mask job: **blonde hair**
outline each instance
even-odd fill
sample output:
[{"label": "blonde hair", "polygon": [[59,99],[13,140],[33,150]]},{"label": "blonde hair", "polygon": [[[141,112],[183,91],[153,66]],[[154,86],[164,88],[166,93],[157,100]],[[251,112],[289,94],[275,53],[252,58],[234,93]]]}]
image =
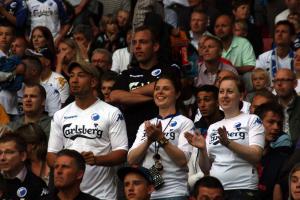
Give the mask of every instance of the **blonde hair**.
[{"label": "blonde hair", "polygon": [[251,80],[253,80],[254,75],[259,74],[263,74],[265,79],[266,79],[266,86],[269,87],[271,83],[270,80],[269,74],[268,73],[265,69],[261,68],[256,68],[252,71],[251,76]]}]

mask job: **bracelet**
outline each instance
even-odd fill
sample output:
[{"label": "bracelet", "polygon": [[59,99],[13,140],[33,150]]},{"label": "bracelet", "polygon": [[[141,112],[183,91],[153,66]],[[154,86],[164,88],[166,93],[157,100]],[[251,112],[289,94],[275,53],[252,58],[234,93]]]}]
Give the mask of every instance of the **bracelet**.
[{"label": "bracelet", "polygon": [[164,137],[162,137],[158,139],[158,142],[160,146],[164,147],[169,141],[169,140]]}]

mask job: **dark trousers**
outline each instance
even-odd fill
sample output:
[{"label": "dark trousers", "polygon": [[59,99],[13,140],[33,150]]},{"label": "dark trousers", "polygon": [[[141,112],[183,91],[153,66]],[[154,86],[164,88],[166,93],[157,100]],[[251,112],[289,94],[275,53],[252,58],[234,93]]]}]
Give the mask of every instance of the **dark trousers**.
[{"label": "dark trousers", "polygon": [[259,193],[259,191],[257,190],[239,189],[235,190],[226,190],[225,193],[226,200],[260,200]]}]

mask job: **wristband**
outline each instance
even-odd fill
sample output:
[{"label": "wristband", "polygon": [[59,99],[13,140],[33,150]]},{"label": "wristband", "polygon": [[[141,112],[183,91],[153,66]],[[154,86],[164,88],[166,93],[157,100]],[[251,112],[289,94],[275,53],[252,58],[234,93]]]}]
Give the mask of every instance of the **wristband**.
[{"label": "wristband", "polygon": [[164,147],[169,141],[169,140],[164,137],[162,137],[158,139],[158,142],[160,146]]}]

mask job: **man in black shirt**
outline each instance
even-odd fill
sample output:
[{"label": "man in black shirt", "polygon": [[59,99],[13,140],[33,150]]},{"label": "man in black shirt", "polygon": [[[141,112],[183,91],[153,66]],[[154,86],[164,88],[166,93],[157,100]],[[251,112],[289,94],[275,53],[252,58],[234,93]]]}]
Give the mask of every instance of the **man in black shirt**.
[{"label": "man in black shirt", "polygon": [[44,198],[48,194],[48,190],[46,185],[44,181],[39,177],[35,175],[29,170],[25,167],[25,161],[27,157],[26,149],[27,149],[26,143],[21,138],[16,135],[12,134],[8,134],[0,137],[0,168],[6,187],[5,196],[9,199],[22,199],[39,200]]},{"label": "man in black shirt", "polygon": [[80,185],[84,174],[85,168],[85,161],[82,155],[78,151],[68,149],[64,149],[57,153],[57,157],[54,166],[54,183],[55,189],[46,199],[53,200],[67,199],[80,200],[97,200],[99,199],[88,194],[84,193],[80,191]]},{"label": "man in black shirt", "polygon": [[133,38],[132,43],[133,53],[138,63],[131,68],[122,72],[115,84],[110,96],[113,104],[116,104],[121,106],[125,118],[129,143],[129,148],[133,144],[139,125],[146,120],[150,119],[157,115],[157,108],[153,101],[153,97],[154,83],[161,75],[166,73],[170,74],[174,74],[174,76],[180,76],[179,68],[177,67],[168,65],[164,63],[160,63],[158,57],[158,53],[160,46],[154,32],[149,27],[143,26],[136,29]]}]

